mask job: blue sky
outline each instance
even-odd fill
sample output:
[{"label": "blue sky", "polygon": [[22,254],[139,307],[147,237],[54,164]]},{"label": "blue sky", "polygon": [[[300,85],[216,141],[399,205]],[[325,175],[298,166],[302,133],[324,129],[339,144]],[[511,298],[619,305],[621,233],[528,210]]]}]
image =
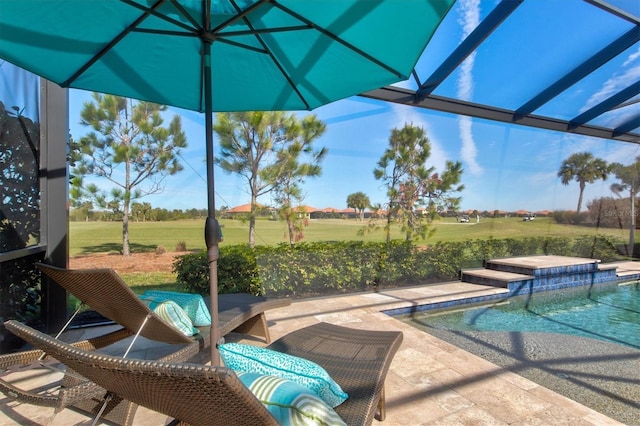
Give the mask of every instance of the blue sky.
[{"label": "blue sky", "polygon": [[[307,181],[303,187],[307,195],[303,203],[318,208],[345,208],[347,195],[360,191],[366,193],[373,203],[385,203],[385,189],[373,177],[373,169],[386,148],[391,130],[410,123],[424,127],[432,145],[430,165],[441,171],[446,160],[462,161],[464,171],[461,209],[486,210],[575,210],[578,197],[577,182],[564,187],[556,175],[563,160],[576,152],[588,151],[607,161],[628,164],[640,153],[639,145],[493,122],[380,102],[355,96],[310,111],[327,124],[327,132],[314,143],[328,148],[328,154],[322,165],[322,176]],[[559,77],[549,64],[566,63],[569,69],[592,51],[593,47],[619,35],[624,29],[596,8],[580,0],[538,0],[525,3],[514,12],[511,21],[497,31],[433,93],[478,102],[491,100],[499,106],[514,109]],[[171,107],[170,113],[179,114],[190,146],[182,152],[184,171],[166,179],[164,193],[146,197],[141,200],[166,209],[207,208],[204,136],[204,115]],[[636,45],[537,111],[564,119],[570,119],[640,76],[640,48]],[[459,42],[497,3],[492,0],[459,0],[449,14],[417,65],[419,75],[428,76]],[[216,168],[216,206],[234,206],[250,202],[244,179]],[[70,90],[70,132],[76,139],[89,131],[79,124],[82,103],[91,97],[87,92]],[[584,202],[603,196],[612,196],[611,179],[587,186]],[[639,14],[632,2],[621,0],[613,3]],[[616,112],[602,118],[607,124],[616,123]],[[506,53],[510,58],[496,67],[494,62]],[[398,85],[409,87],[416,83],[408,81]],[[265,197],[258,200],[267,205],[272,201]],[[574,19],[577,6],[581,19]],[[310,112],[295,112],[300,116]]]}]

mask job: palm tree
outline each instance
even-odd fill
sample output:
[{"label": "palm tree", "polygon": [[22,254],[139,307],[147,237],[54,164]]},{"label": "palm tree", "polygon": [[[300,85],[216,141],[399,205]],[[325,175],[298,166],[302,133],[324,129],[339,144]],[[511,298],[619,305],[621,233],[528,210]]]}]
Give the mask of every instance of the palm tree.
[{"label": "palm tree", "polygon": [[620,181],[611,185],[611,190],[619,196],[624,191],[629,191],[630,205],[630,220],[628,253],[633,256],[635,243],[635,229],[636,225],[635,208],[635,199],[637,194],[640,189],[640,156],[638,156],[633,164],[627,166],[617,163],[612,164],[610,167],[613,172]]},{"label": "palm tree", "polygon": [[599,158],[594,158],[592,154],[588,152],[582,152],[573,154],[563,162],[557,176],[561,178],[562,184],[567,185],[573,180],[579,183],[580,190],[577,208],[577,214],[580,214],[583,198],[583,194],[587,183],[593,183],[598,179],[606,180],[610,172],[610,168],[605,161]]}]

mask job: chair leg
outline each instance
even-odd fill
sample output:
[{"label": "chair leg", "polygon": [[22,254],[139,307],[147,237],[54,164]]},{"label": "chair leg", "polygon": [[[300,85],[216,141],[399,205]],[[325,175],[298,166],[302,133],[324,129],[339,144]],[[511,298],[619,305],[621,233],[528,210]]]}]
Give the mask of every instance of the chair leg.
[{"label": "chair leg", "polygon": [[240,333],[263,337],[268,345],[271,341],[267,322],[265,313],[261,313],[246,321],[241,325],[234,330],[235,331]]},{"label": "chair leg", "polygon": [[380,396],[377,406],[377,412],[375,416],[375,419],[379,421],[384,421],[386,417],[385,396],[385,392],[384,385],[383,385]]},{"label": "chair leg", "polygon": [[112,399],[112,395],[111,393],[107,393],[104,398],[104,401],[102,406],[94,418],[93,422],[92,422],[91,426],[96,426],[101,417],[108,404],[111,400]]}]

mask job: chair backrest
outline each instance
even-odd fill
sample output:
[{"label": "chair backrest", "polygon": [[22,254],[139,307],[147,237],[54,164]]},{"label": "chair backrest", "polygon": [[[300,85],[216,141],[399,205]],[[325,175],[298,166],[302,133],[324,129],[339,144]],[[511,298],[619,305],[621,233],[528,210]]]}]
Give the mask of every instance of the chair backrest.
[{"label": "chair backrest", "polygon": [[186,423],[196,425],[214,424],[229,425],[278,425],[275,420],[261,403],[241,382],[232,370],[222,367],[215,367],[196,364],[170,363],[121,358],[89,352],[71,346],[14,320],[5,322],[5,327],[10,331],[107,390],[123,398]]},{"label": "chair backrest", "polygon": [[149,317],[140,334],[146,338],[157,341],[173,344],[190,343],[194,341],[167,323],[150,310],[119,276],[116,272],[108,268],[70,270],[40,263],[36,263],[37,267],[49,277],[92,309],[109,319],[121,325],[133,333],[137,333],[146,318]]}]

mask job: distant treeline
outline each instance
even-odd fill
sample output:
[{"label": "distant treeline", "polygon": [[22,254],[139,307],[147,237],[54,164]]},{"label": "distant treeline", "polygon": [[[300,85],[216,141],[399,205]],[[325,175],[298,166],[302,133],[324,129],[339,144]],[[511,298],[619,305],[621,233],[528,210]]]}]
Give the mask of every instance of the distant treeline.
[{"label": "distant treeline", "polygon": [[[140,222],[151,221],[168,221],[190,219],[202,219],[207,217],[207,209],[192,209],[184,210],[176,209],[170,210],[162,208],[153,208],[141,211],[132,207],[132,213],[129,220]],[[96,211],[84,209],[70,209],[70,221],[121,221],[123,214],[119,211]]]},{"label": "distant treeline", "polygon": [[[640,211],[636,205],[633,214],[631,211],[630,198],[621,198],[604,197],[587,202],[587,210],[578,214],[574,211],[557,211],[549,212],[548,216],[554,219],[557,223],[572,224],[610,228],[625,229],[629,227],[632,216],[638,217]],[[207,217],[207,209],[189,209],[185,210],[177,209],[170,210],[162,208],[153,208],[147,203],[133,203],[132,208],[131,219],[138,222],[153,221],[167,221],[191,219],[203,219]],[[80,208],[70,210],[70,221],[122,221],[122,211],[96,211]],[[481,211],[474,210],[473,215],[478,215],[485,218],[496,217],[520,217],[519,213],[512,213]],[[229,212],[229,207],[225,206],[216,211],[216,216],[222,218],[236,217],[241,218],[243,214]],[[311,214],[311,218],[346,218],[346,214],[316,212],[316,214]],[[271,213],[265,209],[258,211],[258,216],[272,217]],[[452,217],[460,213],[454,212],[446,212],[441,216]],[[351,216],[356,217],[355,213]]]},{"label": "distant treeline", "polygon": [[[136,222],[159,221],[169,221],[193,219],[203,219],[207,217],[208,213],[207,209],[189,209],[185,210],[177,209],[152,208],[148,203],[134,203],[131,209],[130,220]],[[104,221],[113,222],[122,221],[123,213],[118,210],[111,211],[107,210],[94,210],[86,208],[72,208],[70,212],[70,221],[80,222],[89,221]],[[216,217],[221,218],[243,218],[248,215],[245,213],[229,213],[229,206],[223,206],[219,209],[216,209]],[[265,209],[257,211],[257,216],[272,217],[271,213]]]}]

